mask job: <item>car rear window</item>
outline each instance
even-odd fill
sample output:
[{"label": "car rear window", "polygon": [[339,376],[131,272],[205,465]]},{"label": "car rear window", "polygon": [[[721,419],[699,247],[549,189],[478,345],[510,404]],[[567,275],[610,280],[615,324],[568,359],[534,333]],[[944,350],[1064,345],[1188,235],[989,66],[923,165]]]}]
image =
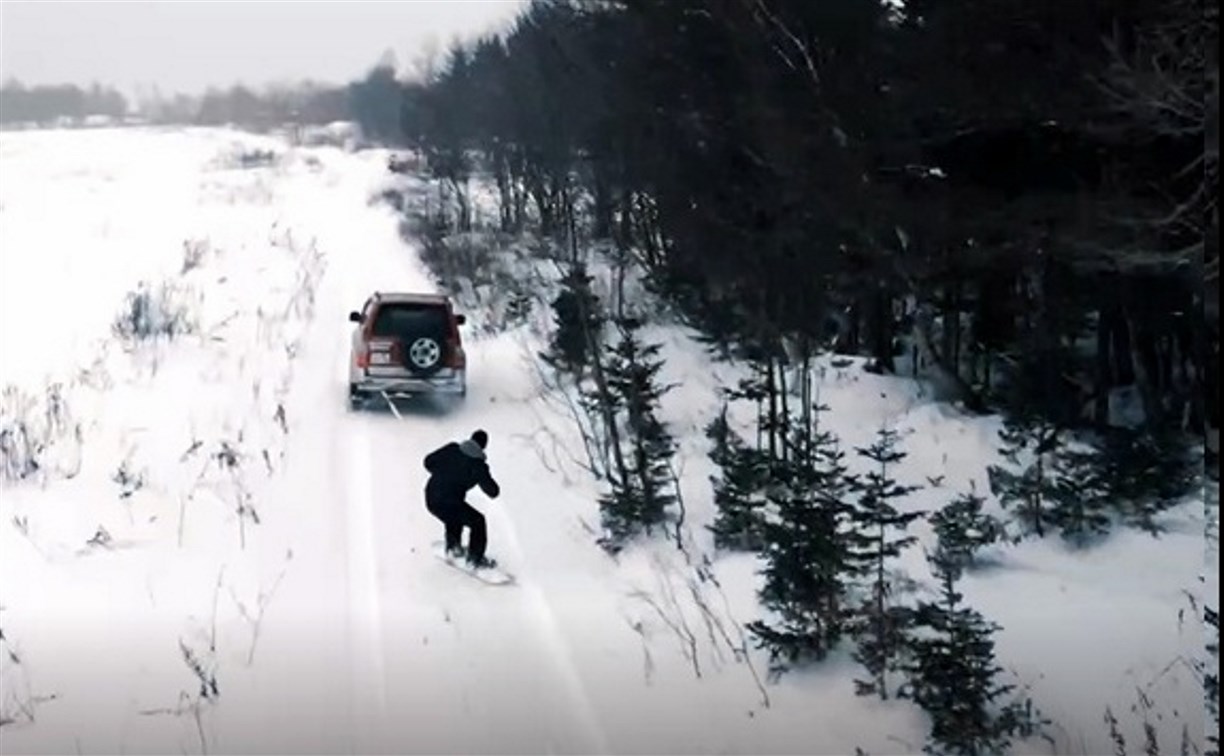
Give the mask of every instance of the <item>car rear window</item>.
[{"label": "car rear window", "polygon": [[385,303],[377,309],[372,329],[372,335],[378,337],[392,337],[401,336],[406,333],[429,334],[446,333],[448,326],[447,310],[442,306],[427,304],[393,303]]}]

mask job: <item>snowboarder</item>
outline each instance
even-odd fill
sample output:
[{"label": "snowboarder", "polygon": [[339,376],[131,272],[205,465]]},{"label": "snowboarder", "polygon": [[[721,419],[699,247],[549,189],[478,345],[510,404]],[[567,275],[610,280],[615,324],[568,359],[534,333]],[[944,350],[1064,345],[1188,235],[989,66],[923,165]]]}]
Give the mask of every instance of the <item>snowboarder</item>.
[{"label": "snowboarder", "polygon": [[445,545],[447,553],[457,558],[464,555],[461,543],[462,530],[465,526],[470,529],[469,544],[466,556],[469,565],[478,569],[496,567],[496,561],[486,558],[487,530],[484,515],[466,503],[465,497],[468,491],[477,486],[490,498],[498,498],[501,489],[491,475],[484,450],[487,446],[488,436],[484,430],[475,430],[469,439],[458,442],[451,442],[426,455],[423,466],[431,473],[425,489],[426,506],[429,512],[442,521],[445,527]]}]

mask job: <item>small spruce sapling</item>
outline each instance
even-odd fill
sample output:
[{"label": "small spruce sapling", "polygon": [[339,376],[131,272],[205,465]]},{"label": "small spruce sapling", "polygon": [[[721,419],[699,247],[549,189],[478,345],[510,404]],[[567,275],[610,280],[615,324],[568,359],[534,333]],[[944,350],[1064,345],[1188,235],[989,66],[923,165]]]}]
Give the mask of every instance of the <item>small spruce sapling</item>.
[{"label": "small spruce sapling", "polygon": [[898,448],[899,435],[891,429],[881,429],[872,445],[857,450],[858,454],[874,463],[874,469],[855,481],[853,489],[858,499],[851,513],[852,529],[847,535],[851,552],[850,560],[865,585],[867,596],[858,609],[854,630],[857,646],[855,657],[868,671],[870,679],[855,681],[860,695],[876,694],[883,699],[888,699],[887,673],[896,666],[904,650],[907,627],[911,620],[910,612],[904,607],[889,605],[894,586],[888,564],[915,542],[915,537],[903,534],[911,523],[925,515],[920,511],[901,513],[891,502],[903,499],[920,488],[899,484],[892,476],[892,469],[908,455]]},{"label": "small spruce sapling", "polygon": [[708,528],[713,532],[715,545],[719,549],[746,551],[758,551],[764,548],[763,526],[765,521],[763,509],[766,502],[762,491],[768,471],[767,461],[759,451],[746,445],[735,431],[730,428],[727,418],[727,407],[724,403],[721,413],[707,426],[706,435],[713,443],[709,458],[720,468],[720,474],[711,477],[717,514],[714,523]]},{"label": "small spruce sapling", "polygon": [[915,633],[909,644],[910,659],[906,666],[908,680],[902,695],[912,699],[929,714],[932,726],[925,752],[958,756],[983,756],[1005,752],[1015,734],[1028,732],[1032,727],[1030,706],[1013,701],[1000,705],[999,701],[1014,691],[1014,686],[1000,683],[997,678],[1002,669],[995,663],[993,636],[1000,628],[963,603],[963,596],[956,590],[963,568],[963,554],[956,548],[947,552],[940,546],[928,558],[940,586],[939,599],[933,602],[920,602],[915,613]]},{"label": "small spruce sapling", "polygon": [[850,491],[853,481],[836,437],[830,432],[815,432],[808,453],[797,455],[784,479],[771,484],[770,501],[777,509],[777,516],[764,524],[764,584],[759,595],[762,604],[779,619],[774,625],[760,620],[747,625],[761,647],[769,650],[773,672],[778,675],[791,665],[823,659],[844,635],[846,619],[846,583],[850,570],[848,545],[845,536],[851,506]]},{"label": "small spruce sapling", "polygon": [[938,512],[931,516],[930,520],[937,537],[941,558],[956,565],[962,570],[973,566],[978,551],[1003,539],[1003,526],[997,519],[983,512],[984,499],[973,492],[959,496]]},{"label": "small spruce sapling", "polygon": [[575,263],[561,280],[562,290],[551,303],[555,328],[551,336],[548,350],[540,355],[542,360],[554,368],[578,375],[588,366],[593,357],[590,350],[599,342],[604,326],[603,311],[598,298],[592,291],[591,284],[594,280],[586,271],[582,263]]},{"label": "small spruce sapling", "polygon": [[1097,453],[1093,450],[1064,449],[1052,465],[1052,484],[1049,494],[1050,505],[1046,521],[1059,528],[1062,539],[1078,547],[1086,546],[1095,540],[1108,534],[1111,526],[1109,484],[1099,473]]},{"label": "small spruce sapling", "polygon": [[660,385],[658,375],[663,363],[658,357],[659,345],[643,343],[638,333],[642,324],[638,319],[626,317],[617,320],[620,337],[605,367],[607,385],[618,411],[623,412],[626,432],[622,437],[626,474],[624,480],[613,479],[611,493],[601,499],[601,510],[605,526],[614,542],[620,543],[643,529],[648,533],[666,520],[669,509],[677,500],[671,462],[675,452],[675,442],[658,416],[661,397],[672,387]]},{"label": "small spruce sapling", "polygon": [[1201,452],[1196,453],[1186,437],[1173,433],[1138,432],[1127,429],[1110,429],[1096,446],[1095,475],[1102,482],[1111,510],[1127,524],[1156,535],[1162,530],[1156,520],[1158,515],[1180,502],[1193,491],[1201,490],[1203,469]]},{"label": "small spruce sapling", "polygon": [[1000,454],[1010,463],[1011,469],[1001,466],[992,466],[988,469],[992,488],[1005,508],[1014,508],[1016,515],[1024,530],[1020,537],[1031,533],[1043,538],[1050,523],[1048,509],[1057,492],[1053,472],[1053,463],[1062,443],[1061,432],[1053,423],[1037,416],[1010,418],[999,435],[1004,444]]}]

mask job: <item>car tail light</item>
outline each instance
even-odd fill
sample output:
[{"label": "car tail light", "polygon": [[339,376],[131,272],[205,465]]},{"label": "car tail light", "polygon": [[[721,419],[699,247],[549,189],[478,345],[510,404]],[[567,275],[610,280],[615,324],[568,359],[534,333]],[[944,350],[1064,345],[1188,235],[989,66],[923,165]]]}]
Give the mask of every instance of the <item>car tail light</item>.
[{"label": "car tail light", "polygon": [[368,347],[369,346],[363,343],[356,355],[356,367],[367,370],[370,365],[370,352]]},{"label": "car tail light", "polygon": [[458,322],[453,312],[449,319],[448,347],[447,351],[448,355],[446,366],[456,370],[465,368],[466,362],[466,357],[462,345]]},{"label": "car tail light", "polygon": [[366,342],[364,359],[365,367],[390,367],[402,363],[402,349],[398,340],[388,339]]}]

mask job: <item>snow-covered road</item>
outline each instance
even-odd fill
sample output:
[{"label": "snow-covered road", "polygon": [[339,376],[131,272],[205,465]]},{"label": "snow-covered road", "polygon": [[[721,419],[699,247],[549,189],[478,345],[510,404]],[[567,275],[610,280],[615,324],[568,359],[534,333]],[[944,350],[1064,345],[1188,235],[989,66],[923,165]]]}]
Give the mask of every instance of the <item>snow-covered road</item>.
[{"label": "snow-covered road", "polygon": [[[515,548],[516,501],[531,493],[511,468],[498,464],[513,426],[513,376],[519,365],[505,362],[506,344],[468,340],[473,385],[464,405],[449,410],[427,401],[400,404],[400,419],[384,408],[351,413],[344,402],[350,328],[347,316],[374,290],[433,290],[412,251],[393,237],[372,241],[350,217],[339,217],[322,229],[319,243],[344,257],[320,283],[315,326],[303,352],[299,383],[303,421],[295,431],[290,464],[307,474],[290,476],[278,497],[301,504],[300,540],[325,531],[334,534],[342,548],[318,551],[310,561],[322,574],[298,579],[299,593],[279,596],[293,611],[312,616],[306,622],[341,625],[348,654],[350,748],[357,752],[570,753],[607,752],[579,682],[551,625],[549,607],[531,581],[532,562]],[[493,549],[521,576],[517,587],[484,586],[450,570],[433,557],[428,543],[441,537],[441,527],[423,508],[423,457],[440,443],[465,437],[478,427],[487,428],[494,441],[490,451],[494,472],[508,482],[506,498],[489,504],[475,491],[472,501],[490,517]],[[363,206],[369,183],[355,178],[352,197],[335,196],[337,206]],[[338,616],[319,595],[343,595],[347,612]],[[270,647],[288,651],[300,645],[288,637]]]}]

